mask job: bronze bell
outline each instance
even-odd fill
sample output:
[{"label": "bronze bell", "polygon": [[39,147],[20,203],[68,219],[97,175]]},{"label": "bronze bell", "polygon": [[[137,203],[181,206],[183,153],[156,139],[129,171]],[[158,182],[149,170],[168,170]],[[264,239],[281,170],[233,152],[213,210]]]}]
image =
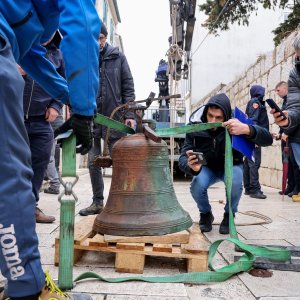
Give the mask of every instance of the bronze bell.
[{"label": "bronze bell", "polygon": [[128,236],[162,235],[181,231],[187,229],[192,225],[192,221],[189,215],[180,205],[175,194],[170,174],[168,152],[167,144],[163,140],[158,143],[148,138],[142,132],[124,137],[115,143],[112,152],[113,169],[111,186],[107,202],[103,210],[96,218],[93,226],[93,230],[99,233],[104,234]]}]

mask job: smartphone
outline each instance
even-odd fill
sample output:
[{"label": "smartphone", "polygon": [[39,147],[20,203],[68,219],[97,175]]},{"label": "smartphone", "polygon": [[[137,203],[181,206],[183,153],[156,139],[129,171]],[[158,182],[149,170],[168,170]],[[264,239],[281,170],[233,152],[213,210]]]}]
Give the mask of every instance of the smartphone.
[{"label": "smartphone", "polygon": [[280,114],[283,118],[284,120],[287,119],[283,112],[282,111],[273,99],[266,99],[266,101],[271,108],[274,109],[275,109],[276,112],[280,112]]},{"label": "smartphone", "polygon": [[206,161],[204,157],[202,152],[191,152],[191,154],[196,155],[196,156],[198,160],[201,165],[205,165],[206,163]]}]

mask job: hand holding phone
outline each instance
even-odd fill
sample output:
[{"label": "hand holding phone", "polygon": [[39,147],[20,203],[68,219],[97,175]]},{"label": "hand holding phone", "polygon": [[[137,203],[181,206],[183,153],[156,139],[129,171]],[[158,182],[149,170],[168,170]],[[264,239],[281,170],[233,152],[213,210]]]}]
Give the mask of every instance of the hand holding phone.
[{"label": "hand holding phone", "polygon": [[285,115],[273,99],[266,99],[266,101],[271,108],[275,110],[275,112],[280,112],[280,116],[281,115],[283,120],[285,120],[288,118]]},{"label": "hand holding phone", "polygon": [[206,161],[204,157],[202,152],[192,152],[189,154],[194,155],[197,157],[198,161],[201,165],[205,165],[206,163]]}]

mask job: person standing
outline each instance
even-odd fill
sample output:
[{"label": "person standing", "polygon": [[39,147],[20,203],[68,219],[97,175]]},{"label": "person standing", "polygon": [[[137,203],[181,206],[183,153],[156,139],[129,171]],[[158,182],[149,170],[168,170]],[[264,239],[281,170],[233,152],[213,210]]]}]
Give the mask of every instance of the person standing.
[{"label": "person standing", "polygon": [[[293,152],[298,168],[300,168],[300,34],[298,33],[293,43],[293,46],[295,50],[295,61],[294,66],[290,72],[288,80],[288,85],[287,106],[284,112],[287,118],[285,120],[277,111],[276,113],[274,109],[270,110],[273,115],[275,123],[283,129],[284,133],[289,136],[289,142],[292,148]],[[293,201],[300,201],[300,192],[296,195],[292,196]]]},{"label": "person standing", "polygon": [[[225,182],[225,130],[223,127],[227,127],[231,135],[243,135],[250,141],[262,146],[267,146],[272,144],[273,140],[271,134],[263,127],[256,125],[249,125],[241,123],[238,119],[231,119],[232,112],[229,98],[223,93],[211,97],[206,105],[199,108],[190,116],[190,124],[218,122],[223,122],[222,127],[215,128],[187,134],[181,152],[179,159],[179,168],[186,174],[193,176],[190,191],[198,207],[200,214],[200,219],[199,224],[201,232],[211,232],[214,219],[208,197],[208,188],[214,184],[221,181]],[[233,173],[231,203],[231,208],[234,215],[238,211],[238,207],[242,192],[243,155],[234,149],[232,150],[233,160]],[[219,233],[224,234],[229,234],[229,202],[226,198],[226,204],[224,208],[224,216],[219,228]],[[206,164],[201,165],[192,151],[202,152],[206,162]]]},{"label": "person standing", "polygon": [[[287,195],[291,197],[298,194],[300,191],[300,171],[294,157],[292,147],[289,147],[288,170],[288,176],[287,187],[285,191],[285,195]],[[276,85],[275,90],[278,96],[282,98],[283,100],[281,108],[283,110],[285,110],[287,106],[287,102],[288,86],[287,82],[283,81],[281,81]],[[279,133],[279,137],[281,140],[281,147],[282,153],[284,148],[285,147],[289,145],[288,140],[288,135],[284,133],[284,129],[280,128]],[[282,194],[282,191],[279,191],[279,194]]]},{"label": "person standing", "polygon": [[[101,79],[97,99],[97,112],[109,117],[115,108],[119,106],[135,99],[134,81],[125,55],[116,47],[111,46],[107,41],[107,31],[106,26],[102,23],[101,32],[99,36],[100,56],[99,61],[100,59],[99,71]],[[101,154],[101,139],[104,139],[106,135],[106,127],[96,124],[94,126],[94,141],[92,149],[88,152],[88,163],[93,195],[92,204],[86,208],[80,210],[79,215],[84,216],[95,214],[99,214],[103,208],[103,204],[104,196],[103,197],[104,187],[103,176],[101,167],[93,165],[95,158]],[[115,114],[114,119],[118,121],[122,121],[126,124],[134,127],[134,112],[126,112],[124,121],[122,118],[122,113],[119,111]],[[111,152],[114,143],[121,138],[124,134],[116,131],[110,130],[109,143],[109,151]]]},{"label": "person standing", "polygon": [[[76,136],[81,154],[86,154],[92,145],[92,119],[95,113],[96,104],[95,100],[98,88],[98,49],[97,38],[100,31],[101,23],[94,5],[93,1],[65,0],[21,1],[0,0],[0,7],[0,113],[0,226],[0,236],[1,240],[0,263],[1,274],[7,279],[7,289],[0,288],[0,299],[41,300],[51,299],[64,300],[75,300],[92,299],[86,294],[80,293],[76,295],[60,291],[48,275],[44,273],[38,248],[38,238],[36,232],[35,212],[36,200],[32,191],[32,177],[31,156],[28,138],[24,122],[23,99],[24,81],[17,68],[17,64],[53,98],[71,105],[73,114],[64,129],[72,128]],[[46,49],[41,45],[49,40],[58,28],[63,36],[61,47],[64,58],[66,70],[66,79],[60,76],[51,62],[45,58]]]},{"label": "person standing", "polygon": [[[244,167],[243,178],[245,191],[245,195],[249,195],[253,198],[264,199],[267,197],[261,190],[261,186],[259,180],[259,170],[261,163],[261,146],[256,145],[254,152],[254,161],[246,157],[244,159]],[[258,125],[265,128],[269,131],[269,121],[266,109],[265,102],[263,99],[265,95],[265,88],[259,85],[253,85],[250,89],[250,94],[251,98],[247,104],[245,114],[251,119]]]},{"label": "person standing", "polygon": [[[33,191],[37,202],[35,217],[37,223],[51,223],[55,221],[55,217],[46,215],[38,206],[40,189],[44,178],[44,174],[48,165],[54,140],[53,131],[51,123],[56,120],[63,105],[60,101],[54,99],[47,93],[28,75],[22,70],[22,75],[25,82],[23,101],[24,119],[25,125],[29,140],[33,173],[32,181]],[[45,57],[51,61],[60,75],[65,76],[64,64],[61,51],[58,49],[53,40],[54,36],[44,45],[47,51]]]}]

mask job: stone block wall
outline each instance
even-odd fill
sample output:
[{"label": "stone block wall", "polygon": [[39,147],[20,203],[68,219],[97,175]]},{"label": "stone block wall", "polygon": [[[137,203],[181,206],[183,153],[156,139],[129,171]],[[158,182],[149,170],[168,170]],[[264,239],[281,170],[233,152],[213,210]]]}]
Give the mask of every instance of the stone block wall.
[{"label": "stone block wall", "polygon": [[[231,101],[233,107],[237,106],[243,111],[245,111],[246,105],[250,98],[250,87],[255,84],[258,84],[264,86],[266,90],[266,95],[264,99],[273,98],[281,107],[282,99],[275,94],[275,87],[278,82],[283,81],[287,81],[290,71],[293,66],[294,49],[292,45],[295,37],[299,31],[296,31],[291,34],[278,46],[272,51],[262,55],[258,58],[256,62],[252,65],[233,81],[227,84],[220,84],[210,93],[204,97],[195,104],[191,106],[191,111],[193,111],[198,107],[206,103],[210,97],[221,92],[225,92]],[[282,171],[281,150],[280,141],[274,141],[273,145],[262,149],[262,162],[260,170],[260,183],[267,186],[281,189]],[[273,117],[269,114],[270,126],[270,132],[277,134],[280,128],[273,122]]]}]

